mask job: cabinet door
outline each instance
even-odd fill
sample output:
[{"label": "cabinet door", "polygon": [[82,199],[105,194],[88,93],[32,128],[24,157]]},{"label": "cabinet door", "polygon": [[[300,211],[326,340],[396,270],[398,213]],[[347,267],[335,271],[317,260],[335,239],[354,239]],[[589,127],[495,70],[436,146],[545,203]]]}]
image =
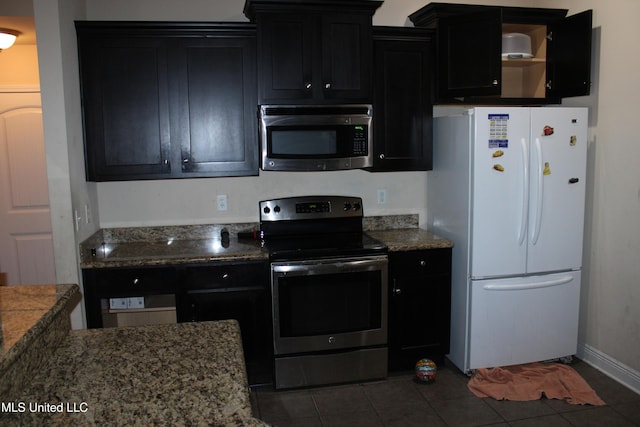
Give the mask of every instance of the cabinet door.
[{"label": "cabinet door", "polygon": [[431,97],[432,93],[432,62],[433,48],[430,38],[419,38],[411,40],[376,40],[374,45],[375,69],[374,110],[374,171],[396,170],[400,171],[417,170],[430,170],[432,166],[432,126],[433,110]]},{"label": "cabinet door", "polygon": [[441,19],[438,29],[438,42],[439,46],[438,59],[438,96],[442,99],[471,96],[501,95],[501,48],[502,38],[501,23],[502,19],[500,10],[492,10],[471,15],[454,16]]},{"label": "cabinet door", "polygon": [[389,340],[390,369],[411,369],[420,358],[431,358],[437,363],[442,363],[444,355],[449,351],[451,288],[451,249],[436,249],[432,250],[403,252],[392,254],[390,258]]},{"label": "cabinet door", "polygon": [[348,100],[352,102],[370,102],[372,73],[370,65],[372,56],[371,16],[364,14],[306,13],[270,13],[259,16],[259,72],[260,78],[259,99],[261,104],[278,103],[308,104],[313,103],[331,103],[341,100]]},{"label": "cabinet door", "polygon": [[372,62],[372,48],[371,17],[367,15],[349,14],[325,14],[321,15],[322,69],[321,79],[318,83],[321,87],[324,99],[348,99],[361,102],[370,102],[372,74],[371,66]]},{"label": "cabinet door", "polygon": [[257,97],[255,86],[255,37],[184,38],[177,41],[173,59],[171,88],[172,102],[171,122],[172,143],[180,150],[181,176],[225,176],[258,174],[258,155],[257,128],[255,124]]},{"label": "cabinet door", "polygon": [[260,78],[259,97],[261,104],[267,104],[283,99],[294,101],[301,101],[312,98],[314,89],[312,72],[314,51],[313,46],[314,42],[313,38],[316,27],[315,20],[309,16],[293,13],[280,13],[276,14],[262,14],[259,18],[258,31],[259,47],[259,74]]},{"label": "cabinet door", "polygon": [[558,98],[589,95],[590,91],[591,78],[590,73],[591,69],[592,9],[561,20],[550,25],[549,39],[548,43],[549,59],[547,63],[547,73],[549,77],[549,87],[547,92],[548,96]]},{"label": "cabinet door", "polygon": [[86,153],[87,179],[94,181],[104,181],[122,179],[143,179],[167,175],[171,172],[167,73],[167,50],[164,40],[151,37],[118,37],[101,34],[87,36],[79,29],[79,54]]},{"label": "cabinet door", "polygon": [[271,300],[269,290],[269,264],[262,262],[245,262],[247,263],[217,264],[207,266],[189,266],[185,268],[181,277],[181,290],[178,294],[178,322],[184,322],[235,319],[239,322],[242,334],[243,347],[250,384],[264,384],[272,381],[273,348],[271,314]]}]

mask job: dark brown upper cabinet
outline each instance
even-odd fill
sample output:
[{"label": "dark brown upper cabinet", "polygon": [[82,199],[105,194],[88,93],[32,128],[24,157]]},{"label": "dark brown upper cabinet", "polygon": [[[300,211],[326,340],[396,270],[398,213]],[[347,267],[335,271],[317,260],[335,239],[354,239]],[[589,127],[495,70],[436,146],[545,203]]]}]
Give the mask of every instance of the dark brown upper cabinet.
[{"label": "dark brown upper cabinet", "polygon": [[258,88],[260,104],[316,104],[353,103],[372,103],[372,15],[382,1],[372,0],[338,1],[246,0],[244,14],[257,24],[258,40]]},{"label": "dark brown upper cabinet", "polygon": [[258,175],[258,146],[255,122],[257,100],[255,59],[256,53],[255,25],[245,23],[214,23],[104,22],[77,21],[76,26],[78,41],[87,180],[106,181],[251,175]]},{"label": "dark brown upper cabinet", "polygon": [[435,45],[433,31],[428,29],[407,27],[374,27],[374,116],[373,120],[374,140],[374,164],[370,171],[423,171],[432,169],[432,123],[433,114],[432,93]]},{"label": "dark brown upper cabinet", "polygon": [[[438,54],[436,99],[436,103],[469,102],[484,104],[539,104],[560,103],[562,98],[588,95],[590,91],[592,20],[592,10],[567,17],[567,10],[436,3],[431,3],[408,17],[417,26],[437,29]],[[507,33],[525,34],[530,38],[532,58],[522,58],[517,55],[503,56],[502,35]]]}]

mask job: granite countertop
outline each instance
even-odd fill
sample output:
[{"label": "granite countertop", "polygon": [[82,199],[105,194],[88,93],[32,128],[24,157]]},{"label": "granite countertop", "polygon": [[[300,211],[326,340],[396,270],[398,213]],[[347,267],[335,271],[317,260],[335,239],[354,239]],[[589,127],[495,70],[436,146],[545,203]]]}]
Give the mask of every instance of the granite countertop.
[{"label": "granite countertop", "polygon": [[[0,287],[0,322],[1,326],[0,343],[0,373],[4,374],[9,367],[33,344],[48,327],[56,316],[63,312],[74,297],[79,297],[79,287],[73,284],[55,285],[5,286]],[[69,330],[62,330],[62,334],[66,335]],[[0,386],[0,392],[5,388]]]},{"label": "granite countertop", "polygon": [[269,254],[261,245],[260,241],[254,240],[240,240],[236,238],[231,238],[226,246],[219,239],[168,240],[164,241],[134,242],[123,242],[101,245],[97,255],[82,261],[82,268],[128,267],[177,264],[234,261],[245,261],[267,259]]},{"label": "granite countertop", "polygon": [[453,242],[442,237],[436,235],[429,231],[419,228],[408,228],[406,229],[376,230],[367,232],[370,236],[383,242],[388,246],[389,251],[394,252],[416,250],[422,250],[444,248],[453,248]]},{"label": "granite countertop", "polygon": [[[141,227],[102,229],[80,244],[81,268],[135,267],[139,266],[170,265],[189,263],[200,263],[234,261],[268,260],[268,253],[259,240],[237,238],[237,232],[257,229],[257,224],[251,223],[233,224]],[[222,241],[221,234],[223,228],[229,232],[229,242]]]},{"label": "granite countertop", "polygon": [[[238,239],[236,234],[240,231],[257,230],[258,223],[241,223],[243,224],[143,227],[121,228],[100,230],[80,245],[81,268],[90,268],[129,267],[234,261],[268,260],[268,252],[260,240]],[[453,247],[452,242],[418,227],[418,216],[414,214],[377,217],[365,217],[363,223],[364,230],[373,237],[387,244],[390,251],[403,251]],[[228,230],[230,238],[228,242],[223,242],[220,236],[222,229]]]},{"label": "granite countertop", "polygon": [[[35,376],[30,383],[13,401],[24,406],[24,412],[0,412],[0,424],[31,425],[150,425],[267,425],[252,416],[239,327],[236,320],[73,331]],[[62,412],[50,410],[52,406],[61,408]]]}]

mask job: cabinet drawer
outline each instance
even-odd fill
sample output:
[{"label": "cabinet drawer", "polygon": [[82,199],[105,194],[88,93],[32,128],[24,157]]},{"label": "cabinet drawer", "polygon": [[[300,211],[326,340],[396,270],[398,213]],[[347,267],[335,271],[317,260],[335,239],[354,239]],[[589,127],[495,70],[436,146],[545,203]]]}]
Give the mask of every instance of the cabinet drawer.
[{"label": "cabinet drawer", "polygon": [[413,274],[450,274],[451,270],[451,249],[447,248],[435,249],[412,251],[390,253],[390,260],[389,264],[392,275]]},{"label": "cabinet drawer", "polygon": [[175,289],[176,279],[176,272],[174,268],[140,268],[138,269],[100,269],[84,270],[85,289],[90,286],[92,291],[98,296],[102,297],[104,296],[109,297],[135,295],[144,295],[161,291],[166,291],[173,293]]},{"label": "cabinet drawer", "polygon": [[188,290],[205,289],[235,288],[239,287],[254,288],[266,288],[268,276],[268,264],[264,262],[246,262],[242,263],[219,264],[215,266],[202,266],[186,267],[182,280],[183,288]]}]

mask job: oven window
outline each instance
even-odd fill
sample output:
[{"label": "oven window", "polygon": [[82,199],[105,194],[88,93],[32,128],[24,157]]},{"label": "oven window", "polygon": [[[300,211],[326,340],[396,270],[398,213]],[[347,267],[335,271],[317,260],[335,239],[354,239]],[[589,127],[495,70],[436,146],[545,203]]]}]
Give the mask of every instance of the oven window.
[{"label": "oven window", "polygon": [[285,156],[320,156],[331,156],[337,154],[337,131],[334,129],[310,129],[306,130],[286,129],[281,130],[272,130],[271,135],[270,144],[271,154]]},{"label": "oven window", "polygon": [[382,288],[380,271],[323,275],[279,277],[278,282],[278,292],[280,312],[280,337],[294,337],[353,332],[381,328],[382,307]]}]

